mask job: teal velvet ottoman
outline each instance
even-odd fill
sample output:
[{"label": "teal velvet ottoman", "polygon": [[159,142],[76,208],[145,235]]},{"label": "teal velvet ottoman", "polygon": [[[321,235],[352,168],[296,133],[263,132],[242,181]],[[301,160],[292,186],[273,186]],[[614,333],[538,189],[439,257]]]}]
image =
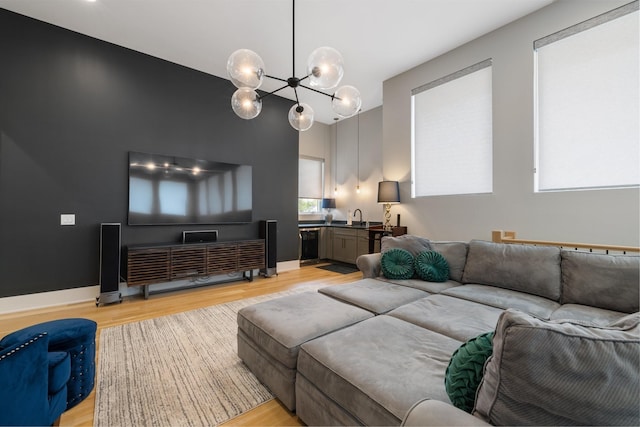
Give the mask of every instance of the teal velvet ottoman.
[{"label": "teal velvet ottoman", "polygon": [[95,344],[97,325],[93,320],[79,318],[71,318],[51,321],[30,326],[5,336],[0,343],[2,347],[7,347],[14,343],[20,343],[35,335],[46,332],[49,339],[48,352],[68,352],[71,362],[71,374],[67,384],[67,393],[66,410],[71,409],[87,397],[93,389],[95,376]]}]

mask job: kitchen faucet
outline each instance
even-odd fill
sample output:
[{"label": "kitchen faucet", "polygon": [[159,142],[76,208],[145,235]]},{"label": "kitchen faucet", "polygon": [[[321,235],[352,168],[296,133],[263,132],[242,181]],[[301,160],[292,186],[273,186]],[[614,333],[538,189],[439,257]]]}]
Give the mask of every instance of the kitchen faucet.
[{"label": "kitchen faucet", "polygon": [[356,216],[356,212],[359,212],[360,214],[359,226],[360,225],[362,225],[362,213],[361,209],[355,209],[353,215],[354,218]]}]

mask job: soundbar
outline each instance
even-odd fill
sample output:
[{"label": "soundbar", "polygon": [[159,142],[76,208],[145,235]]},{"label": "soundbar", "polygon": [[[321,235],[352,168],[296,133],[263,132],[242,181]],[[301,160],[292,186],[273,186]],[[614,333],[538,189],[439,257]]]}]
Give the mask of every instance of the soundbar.
[{"label": "soundbar", "polygon": [[218,234],[218,230],[200,230],[196,231],[182,231],[182,243],[198,243],[213,242],[217,241]]}]

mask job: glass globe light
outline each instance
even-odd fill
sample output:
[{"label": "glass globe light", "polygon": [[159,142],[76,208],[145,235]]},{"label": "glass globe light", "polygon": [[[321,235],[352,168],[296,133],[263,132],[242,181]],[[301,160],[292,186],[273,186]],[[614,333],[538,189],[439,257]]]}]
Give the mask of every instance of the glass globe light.
[{"label": "glass globe light", "polygon": [[332,109],[340,116],[345,118],[353,116],[360,110],[362,103],[362,99],[360,93],[357,88],[349,85],[345,85],[337,89],[333,96],[331,103],[332,105]]},{"label": "glass globe light", "polygon": [[247,49],[239,49],[231,54],[227,62],[227,72],[233,84],[239,88],[248,88],[255,89],[259,88],[263,81],[264,75],[264,64],[259,55],[252,51]]},{"label": "glass globe light", "polygon": [[313,124],[314,120],[314,111],[307,103],[303,103],[293,105],[289,111],[288,116],[289,121],[292,127],[297,130],[301,131],[305,131],[309,129]]},{"label": "glass globe light", "polygon": [[307,63],[307,74],[310,75],[309,80],[310,86],[321,89],[331,89],[337,86],[343,77],[344,71],[344,65],[342,55],[336,50],[330,47],[321,47],[314,50],[309,56]]},{"label": "glass globe light", "polygon": [[248,88],[240,88],[233,93],[231,100],[231,105],[234,112],[240,117],[248,120],[254,118],[260,114],[262,107],[262,101],[255,90]]}]

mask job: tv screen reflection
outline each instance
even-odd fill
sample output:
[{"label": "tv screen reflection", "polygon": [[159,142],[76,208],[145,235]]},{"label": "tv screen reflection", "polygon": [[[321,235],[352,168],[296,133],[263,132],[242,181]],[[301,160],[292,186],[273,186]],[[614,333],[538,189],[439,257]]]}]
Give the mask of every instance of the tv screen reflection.
[{"label": "tv screen reflection", "polygon": [[129,152],[129,208],[128,225],[246,223],[252,221],[252,166],[135,152]]}]

